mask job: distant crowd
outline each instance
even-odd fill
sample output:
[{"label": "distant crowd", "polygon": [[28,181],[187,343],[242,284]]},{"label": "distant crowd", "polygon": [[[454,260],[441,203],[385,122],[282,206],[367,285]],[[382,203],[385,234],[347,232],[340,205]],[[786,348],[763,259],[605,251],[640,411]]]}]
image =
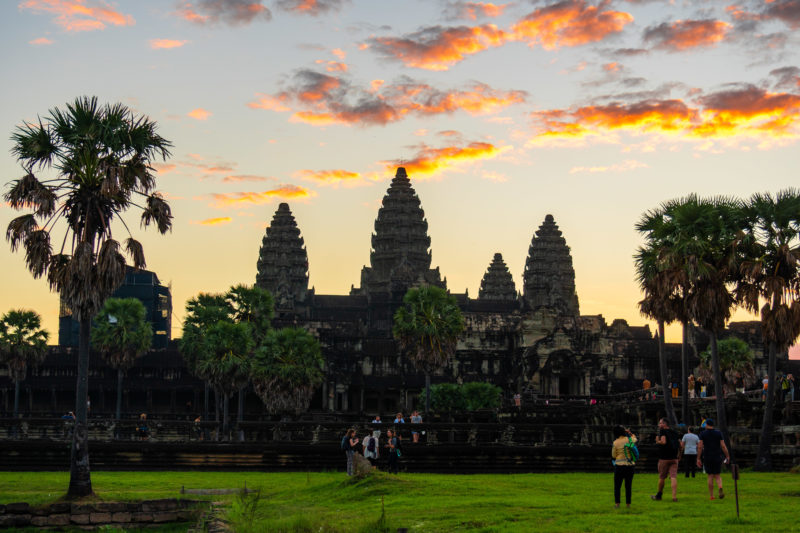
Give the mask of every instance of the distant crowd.
[{"label": "distant crowd", "polygon": [[[348,429],[341,442],[341,448],[346,457],[346,468],[348,477],[354,475],[356,455],[360,455],[367,460],[373,469],[381,468],[391,473],[399,473],[399,461],[403,454],[403,433],[398,426],[406,423],[404,415],[400,412],[395,415],[391,428],[386,429],[384,437],[382,429],[376,428],[375,425],[383,423],[379,415],[371,421],[372,429],[366,430],[366,434],[359,438],[355,428]],[[409,424],[421,424],[423,420],[418,411],[412,411]],[[411,443],[419,443],[420,435],[425,432],[412,428],[410,433],[411,437]]]}]

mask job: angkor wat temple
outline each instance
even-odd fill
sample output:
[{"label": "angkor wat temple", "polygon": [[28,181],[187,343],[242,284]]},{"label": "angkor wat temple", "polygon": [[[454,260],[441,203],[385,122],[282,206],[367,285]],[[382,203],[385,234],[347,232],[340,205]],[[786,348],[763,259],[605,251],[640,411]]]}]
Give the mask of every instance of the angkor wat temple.
[{"label": "angkor wat temple", "polygon": [[[631,326],[619,319],[608,324],[602,315],[580,315],[571,251],[553,216],[548,214],[532,236],[520,294],[500,253],[493,255],[481,282],[478,298],[453,292],[465,317],[466,331],[447,370],[431,377],[433,382],[489,381],[503,388],[508,397],[518,392],[525,397],[569,397],[614,394],[639,389],[644,378],[659,382],[657,340],[647,326]],[[408,288],[427,283],[446,288],[446,277],[432,267],[431,242],[423,209],[404,168],[399,167],[379,209],[371,242],[370,264],[362,269],[358,288],[353,286],[349,295],[319,295],[309,288],[309,262],[300,229],[287,204],[280,204],[262,241],[257,267],[256,283],[274,294],[276,309],[275,326],[300,325],[320,338],[326,363],[324,383],[312,401],[311,409],[345,412],[389,413],[415,408],[425,380],[403,356],[392,337],[392,318]],[[190,374],[172,343],[171,348],[153,351],[138,360],[126,377],[123,407],[126,412],[173,413],[198,413],[203,402],[203,383]],[[31,412],[65,412],[75,405],[75,349],[55,347],[42,365],[31,369],[22,389],[21,410]],[[95,353],[90,366],[90,395],[94,412],[111,412],[115,401],[116,373]],[[746,340],[756,354],[756,372],[762,376],[766,366],[758,322],[731,323],[729,332]],[[13,399],[14,385],[0,368],[1,409],[8,412]],[[677,381],[680,375],[680,345],[667,344],[669,376]],[[263,415],[264,409],[256,395],[248,392],[244,408],[248,415]],[[689,355],[692,369],[697,365],[697,349],[704,350],[707,340],[696,333]]]},{"label": "angkor wat temple", "polygon": [[[608,324],[602,315],[580,315],[571,252],[552,215],[548,214],[533,235],[524,271],[522,293],[518,291],[500,252],[494,255],[482,279],[477,299],[453,292],[465,317],[466,331],[448,368],[432,381],[490,381],[511,394],[518,392],[532,395],[569,397],[607,394],[637,389],[645,377],[657,380],[657,343],[648,326],[630,326],[622,319]],[[302,325],[320,338],[326,363],[326,379],[313,407],[341,411],[387,412],[416,406],[416,393],[423,388],[423,378],[402,355],[392,337],[392,318],[408,288],[426,284],[448,288],[438,268],[431,268],[431,242],[423,208],[402,166],[392,181],[379,209],[371,242],[370,266],[363,266],[359,287],[352,287],[349,295],[319,295],[309,288],[309,262],[300,229],[286,203],[280,204],[262,241],[255,282],[275,295],[277,323]],[[757,323],[741,323],[737,326],[761,356]],[[670,346],[670,376],[679,377],[679,347]]]}]

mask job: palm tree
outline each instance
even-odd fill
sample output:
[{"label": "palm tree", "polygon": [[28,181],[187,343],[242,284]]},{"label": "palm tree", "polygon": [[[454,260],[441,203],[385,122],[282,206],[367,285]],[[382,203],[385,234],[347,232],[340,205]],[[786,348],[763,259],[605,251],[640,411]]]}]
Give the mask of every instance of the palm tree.
[{"label": "palm tree", "polygon": [[323,362],[319,341],[303,328],[284,328],[270,331],[265,338],[262,346],[256,349],[251,366],[251,379],[257,393],[266,407],[271,412],[300,412],[307,409],[315,390],[323,381]]},{"label": "palm tree", "polygon": [[759,448],[754,469],[759,470],[770,470],[772,466],[770,452],[775,396],[778,391],[776,380],[776,354],[785,352],[800,334],[800,240],[797,235],[800,230],[800,190],[788,189],[774,194],[756,194],[752,196],[745,210],[751,223],[748,233],[747,260],[743,262],[736,296],[750,312],[760,311],[762,335],[768,348],[768,393],[765,404]]},{"label": "palm tree", "polygon": [[[741,383],[745,387],[756,382],[755,370],[753,366],[754,354],[746,342],[736,337],[732,337],[718,341],[718,347],[720,366],[725,382],[723,386],[726,391],[730,393],[735,392],[737,384]],[[709,349],[700,353],[700,360],[699,375],[705,380],[713,379],[711,367],[711,354]]]},{"label": "palm tree", "polygon": [[135,298],[108,298],[96,318],[92,329],[91,340],[94,347],[103,353],[105,359],[111,367],[117,370],[117,392],[115,420],[119,420],[121,416],[122,392],[123,379],[126,371],[132,366],[137,358],[144,354],[150,349],[152,342],[152,326],[146,319],[146,310],[141,301]]},{"label": "palm tree", "polygon": [[198,361],[197,366],[199,370],[208,380],[216,392],[218,397],[222,394],[223,402],[223,421],[222,434],[228,436],[230,428],[229,419],[229,399],[232,393],[248,383],[249,377],[249,356],[254,346],[249,326],[244,323],[236,323],[225,320],[221,320],[208,328],[205,333],[208,349]]},{"label": "palm tree", "polygon": [[[120,250],[124,247],[135,268],[146,267],[142,245],[130,235],[122,244],[114,238],[112,222],[119,219],[127,232],[122,215],[131,207],[142,208],[141,223],[145,226],[154,225],[161,234],[170,230],[172,217],[169,205],[154,189],[156,184],[151,165],[157,157],[168,158],[171,144],[156,133],[156,124],[146,117],[136,116],[123,104],[100,106],[95,97],[80,97],[64,109],[53,108],[44,120],[20,126],[12,136],[13,150],[26,175],[14,182],[4,197],[13,209],[33,211],[10,221],[6,235],[13,252],[22,245],[27,266],[35,278],[46,276],[51,288],[57,292],[80,325],[76,396],[76,421],[71,454],[70,481],[67,498],[76,498],[92,494],[88,452],[87,411],[89,348],[91,320],[105,301],[124,280],[126,261]],[[33,174],[54,167],[55,177],[42,181]],[[65,229],[63,238],[55,240],[56,251],[51,242],[52,233]]]},{"label": "palm tree", "polygon": [[[656,242],[649,236],[648,246],[639,248],[634,256],[638,282],[645,296],[639,303],[640,310],[642,314],[657,321],[658,333],[658,350],[659,370],[663,393],[666,415],[671,425],[676,425],[677,421],[671,396],[668,392],[665,350],[664,329],[665,322],[671,322],[675,316],[674,288],[669,285],[669,277],[663,269],[664,265],[658,261],[666,244]],[[645,216],[654,217],[658,215],[652,213]],[[655,224],[655,221],[650,221],[648,225]]]},{"label": "palm tree", "polygon": [[[209,329],[220,321],[227,321],[232,312],[230,305],[223,294],[216,294],[200,293],[197,297],[190,299],[187,303],[179,349],[191,372],[205,382],[204,401],[204,418],[208,419],[209,403],[209,382],[210,376],[205,373],[206,366],[201,367],[200,363],[205,357],[210,357],[213,349],[208,342],[207,334]],[[218,400],[215,409],[218,413]]]},{"label": "palm tree", "polygon": [[394,316],[393,335],[398,341],[402,350],[406,351],[417,369],[425,373],[426,401],[425,410],[427,415],[430,405],[430,374],[446,366],[450,357],[454,354],[458,340],[465,328],[463,317],[454,297],[441,288],[433,286],[423,286],[410,289],[403,298],[404,305],[398,309]]},{"label": "palm tree", "polygon": [[0,354],[4,363],[8,366],[9,374],[15,385],[13,415],[15,419],[18,415],[19,405],[20,382],[26,378],[28,365],[39,365],[46,354],[47,348],[48,332],[40,328],[41,324],[40,316],[34,311],[21,310],[10,310],[0,318]]}]

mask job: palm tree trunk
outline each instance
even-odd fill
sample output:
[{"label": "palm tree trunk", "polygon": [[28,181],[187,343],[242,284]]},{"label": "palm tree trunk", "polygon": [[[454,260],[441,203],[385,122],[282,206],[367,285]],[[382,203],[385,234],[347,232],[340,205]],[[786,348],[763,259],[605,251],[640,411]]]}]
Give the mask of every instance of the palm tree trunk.
[{"label": "palm tree trunk", "polygon": [[689,366],[688,361],[688,324],[684,321],[682,324],[682,341],[681,352],[682,374],[681,379],[682,401],[682,415],[681,419],[684,424],[690,425],[688,410],[688,400],[689,396],[688,385]]},{"label": "palm tree trunk", "polygon": [[239,390],[237,410],[237,433],[239,441],[244,441],[244,434],[241,426],[242,421],[243,423],[244,413],[245,388],[241,387]]},{"label": "palm tree trunk", "polygon": [[425,386],[426,390],[425,403],[425,408],[426,420],[429,414],[430,406],[430,373],[426,371],[425,374]]},{"label": "palm tree trunk", "polygon": [[209,386],[208,382],[204,382],[204,403],[203,420],[205,421],[209,420],[209,407],[210,393]]},{"label": "palm tree trunk", "polygon": [[671,396],[667,387],[667,373],[665,347],[664,332],[664,321],[659,319],[658,324],[659,338],[658,349],[659,367],[660,375],[663,391],[664,400],[666,415],[669,424],[673,426],[677,425],[676,415],[675,414]]},{"label": "palm tree trunk", "polygon": [[716,426],[722,432],[726,445],[731,453],[732,452],[728,429],[726,414],[724,391],[719,359],[717,337],[715,332],[710,332],[711,346],[711,352],[713,379],[714,379],[716,416]]},{"label": "palm tree trunk", "polygon": [[14,404],[13,409],[13,418],[16,419],[18,418],[19,408],[20,383],[19,380],[15,380]]},{"label": "palm tree trunk", "polygon": [[229,440],[229,394],[224,392],[223,397],[223,428],[224,440],[227,441]]},{"label": "palm tree trunk", "polygon": [[121,417],[122,392],[123,378],[124,374],[122,368],[118,368],[117,385],[117,394],[116,407],[115,420],[119,421]]},{"label": "palm tree trunk", "polygon": [[93,494],[91,479],[88,448],[88,411],[87,407],[88,389],[88,373],[89,361],[91,317],[84,317],[80,320],[80,324],[75,413],[76,417],[71,448],[70,477],[67,499],[75,499]]},{"label": "palm tree trunk", "polygon": [[774,342],[770,342],[769,346],[768,363],[768,386],[763,416],[761,436],[759,442],[759,447],[755,463],[753,468],[757,471],[768,471],[772,470],[771,454],[770,450],[773,428],[773,412],[777,390],[776,381],[776,346]]}]

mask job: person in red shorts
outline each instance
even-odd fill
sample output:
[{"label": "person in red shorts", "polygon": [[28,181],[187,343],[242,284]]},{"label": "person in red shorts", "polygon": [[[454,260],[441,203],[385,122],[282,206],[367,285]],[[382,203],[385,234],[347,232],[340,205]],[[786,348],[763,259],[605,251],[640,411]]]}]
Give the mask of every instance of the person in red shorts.
[{"label": "person in red shorts", "polygon": [[665,418],[661,418],[658,425],[658,433],[656,438],[656,442],[659,452],[658,471],[659,475],[658,486],[658,492],[650,498],[657,501],[662,500],[662,494],[666,478],[670,477],[672,496],[672,501],[677,502],[677,477],[679,457],[683,449],[683,442],[679,440],[677,433],[669,428],[668,422]]}]

